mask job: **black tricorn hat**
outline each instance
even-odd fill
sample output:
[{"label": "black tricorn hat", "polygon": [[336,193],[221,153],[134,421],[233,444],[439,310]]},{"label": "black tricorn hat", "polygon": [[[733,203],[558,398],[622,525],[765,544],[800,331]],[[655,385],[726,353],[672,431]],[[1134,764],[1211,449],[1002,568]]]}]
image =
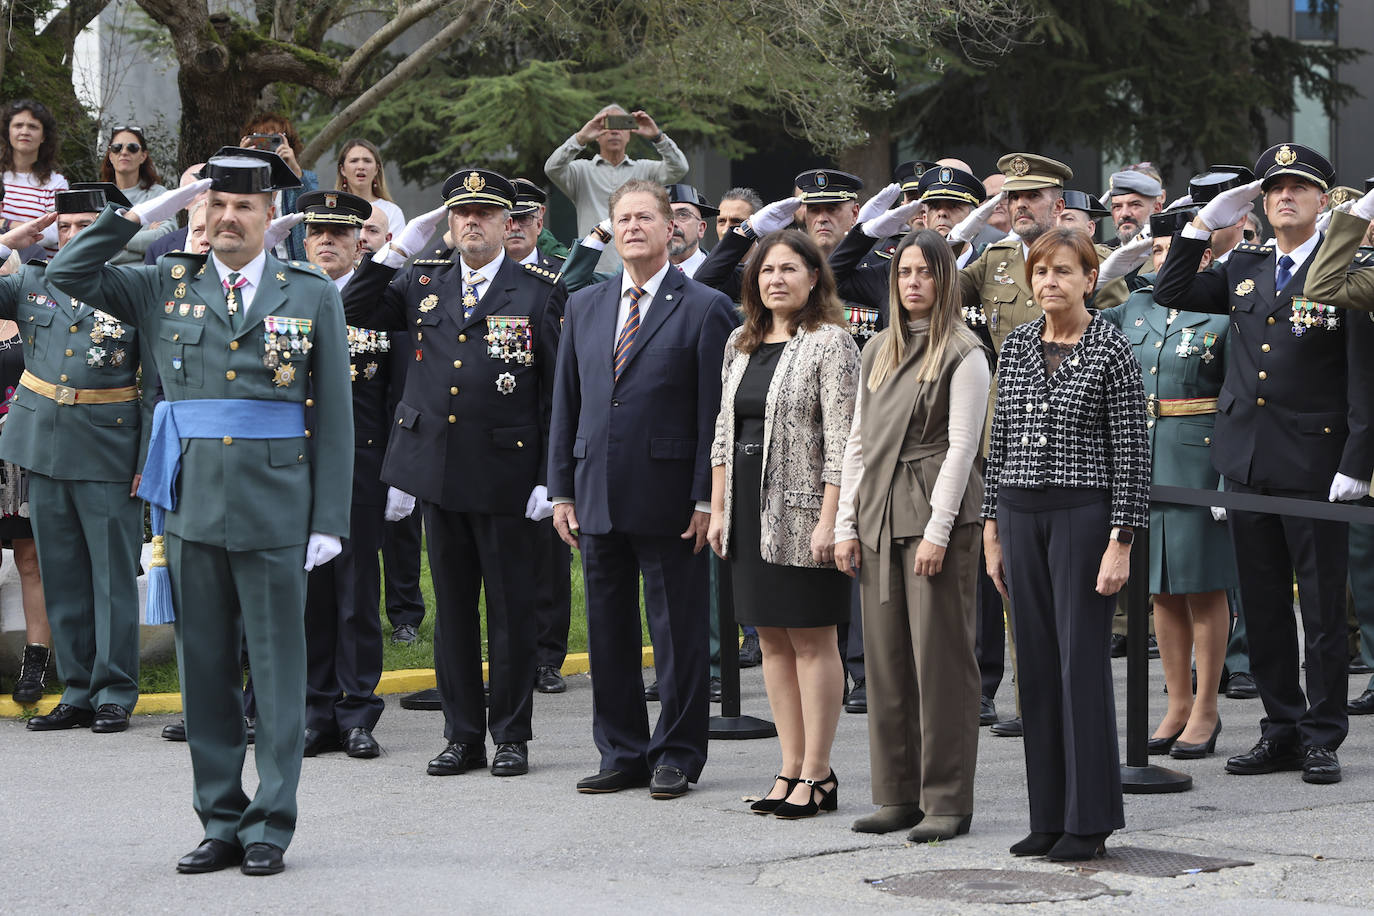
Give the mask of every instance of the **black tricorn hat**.
[{"label": "black tricorn hat", "polygon": [[1157,238],[1171,236],[1188,224],[1197,216],[1200,208],[1193,206],[1185,206],[1150,215],[1150,227],[1152,237]]},{"label": "black tricorn hat", "polygon": [[248,148],[227,146],[219,149],[207,162],[198,177],[213,179],[211,190],[240,194],[267,193],[301,186],[301,181],[280,156],[271,151]]},{"label": "black tricorn hat", "polygon": [[1086,212],[1092,220],[1109,216],[1110,212],[1096,196],[1083,191],[1071,189],[1064,189],[1063,194],[1065,209],[1072,209]]},{"label": "black tricorn hat", "polygon": [[670,203],[685,203],[695,206],[703,216],[713,216],[718,214],[718,209],[710,205],[703,194],[690,184],[679,183],[665,186]]},{"label": "black tricorn hat", "polygon": [[67,190],[57,192],[55,196],[55,210],[59,213],[85,213],[98,212],[104,209],[107,203],[113,203],[125,207],[131,206],[130,202],[113,182],[76,182],[71,184]]}]

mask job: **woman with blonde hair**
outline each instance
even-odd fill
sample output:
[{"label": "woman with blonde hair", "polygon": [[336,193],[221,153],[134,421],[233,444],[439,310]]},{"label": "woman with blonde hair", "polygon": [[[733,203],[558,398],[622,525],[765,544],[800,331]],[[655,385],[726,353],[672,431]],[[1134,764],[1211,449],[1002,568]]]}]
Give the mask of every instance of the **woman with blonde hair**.
[{"label": "woman with blonde hair", "polygon": [[391,232],[398,234],[406,223],[402,209],[394,203],[388,191],[382,158],[378,147],[369,140],[362,138],[353,138],[346,141],[340,148],[337,165],[336,190],[346,191],[361,197],[381,209],[388,217]]},{"label": "woman with blonde hair", "polygon": [[981,527],[982,476],[976,463],[991,380],[988,351],[961,320],[958,299],[958,273],[946,239],[932,230],[909,232],[894,252],[889,284],[889,324],[865,349],[854,421],[846,450],[834,558],[841,572],[860,577],[865,637],[873,801],[882,807],[853,823],[857,832],[883,833],[908,828],[911,841],[945,840],[967,832],[971,823],[980,687],[975,651],[975,601]]}]

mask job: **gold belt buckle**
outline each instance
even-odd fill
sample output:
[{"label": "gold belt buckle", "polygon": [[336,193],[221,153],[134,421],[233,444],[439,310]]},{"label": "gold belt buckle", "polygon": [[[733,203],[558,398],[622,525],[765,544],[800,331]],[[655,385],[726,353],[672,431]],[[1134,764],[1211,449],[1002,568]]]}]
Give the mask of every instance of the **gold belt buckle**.
[{"label": "gold belt buckle", "polygon": [[1152,418],[1156,418],[1159,416],[1158,409],[1158,402],[1155,396],[1152,395],[1147,398],[1147,415]]},{"label": "gold belt buckle", "polygon": [[72,387],[64,385],[55,385],[54,400],[60,405],[70,406],[76,404],[76,389]]}]

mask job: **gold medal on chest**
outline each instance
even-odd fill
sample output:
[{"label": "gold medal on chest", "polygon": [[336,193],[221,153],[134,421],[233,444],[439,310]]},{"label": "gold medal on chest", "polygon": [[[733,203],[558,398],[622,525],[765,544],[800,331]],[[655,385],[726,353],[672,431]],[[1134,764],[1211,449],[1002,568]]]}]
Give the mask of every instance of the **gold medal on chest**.
[{"label": "gold medal on chest", "polygon": [[1253,293],[1256,287],[1254,280],[1247,277],[1235,286],[1235,293],[1240,296],[1247,296]]},{"label": "gold medal on chest", "polygon": [[277,366],[275,371],[273,380],[276,387],[287,387],[294,381],[295,375],[295,368],[293,365],[284,363]]},{"label": "gold medal on chest", "polygon": [[419,311],[424,312],[428,312],[437,307],[438,299],[437,295],[431,294],[422,299],[418,306]]}]

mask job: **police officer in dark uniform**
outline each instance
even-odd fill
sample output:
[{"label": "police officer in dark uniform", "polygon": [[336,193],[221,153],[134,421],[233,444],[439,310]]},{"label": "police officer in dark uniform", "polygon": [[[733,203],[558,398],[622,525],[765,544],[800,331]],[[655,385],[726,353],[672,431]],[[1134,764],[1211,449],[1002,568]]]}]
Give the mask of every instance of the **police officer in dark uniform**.
[{"label": "police officer in dark uniform", "polygon": [[515,205],[511,212],[512,226],[505,240],[506,254],[520,264],[529,264],[556,275],[563,267],[564,259],[547,254],[537,244],[543,230],[547,197],[546,192],[531,180],[517,177],[512,183],[515,188]]},{"label": "police officer in dark uniform", "polygon": [[[1155,301],[1159,306],[1231,315],[1226,377],[1220,394],[1211,457],[1229,492],[1337,501],[1367,495],[1374,459],[1370,396],[1374,389],[1374,322],[1303,296],[1303,286],[1322,238],[1315,225],[1334,177],[1330,163],[1317,152],[1296,143],[1282,143],[1261,154],[1254,170],[1261,180],[1218,194],[1175,238],[1155,282]],[[1346,523],[1231,509],[1227,515],[1237,557],[1253,674],[1266,712],[1259,741],[1250,752],[1228,759],[1227,772],[1244,775],[1302,768],[1305,782],[1330,784],[1342,778],[1336,752],[1346,734],[1347,659],[1345,641]],[[1239,244],[1221,270],[1196,271],[1210,232],[1237,223],[1260,192],[1275,239],[1266,244]],[[1290,595],[1295,572],[1305,645],[1306,697],[1299,685],[1297,637]]]},{"label": "police officer in dark uniform", "polygon": [[[500,777],[527,773],[535,667],[534,567],[539,543],[534,519],[552,514],[544,489],[546,440],[559,331],[557,315],[548,308],[552,281],[506,256],[503,247],[516,190],[501,174],[481,169],[463,169],[444,182],[444,207],[415,219],[386,250],[366,262],[345,291],[345,312],[353,325],[381,329],[410,328],[414,349],[381,475],[390,486],[388,516],[407,493],[422,501],[436,598],[435,665],[445,721],[446,746],[428,765],[430,775],[453,775],[486,765],[485,733],[489,730],[496,745],[491,771]],[[456,247],[450,259],[421,259],[402,269],[409,252],[420,249],[444,215]],[[483,704],[482,652],[478,599],[484,585],[491,686],[489,718]]]},{"label": "police officer in dark uniform", "polygon": [[[375,758],[381,751],[372,734],[385,703],[375,692],[382,670],[382,639],[379,614],[380,586],[378,555],[382,539],[385,488],[380,479],[383,451],[390,431],[389,388],[390,343],[387,332],[347,327],[354,427],[353,496],[349,535],[338,558],[310,572],[306,595],[307,699],[304,757],[341,749],[354,758]],[[319,190],[303,194],[296,203],[305,223],[305,249],[310,262],[322,269],[342,292],[354,274],[360,229],[370,215],[371,205],[360,197],[346,192]],[[307,424],[313,419],[313,404],[307,401]]]}]

